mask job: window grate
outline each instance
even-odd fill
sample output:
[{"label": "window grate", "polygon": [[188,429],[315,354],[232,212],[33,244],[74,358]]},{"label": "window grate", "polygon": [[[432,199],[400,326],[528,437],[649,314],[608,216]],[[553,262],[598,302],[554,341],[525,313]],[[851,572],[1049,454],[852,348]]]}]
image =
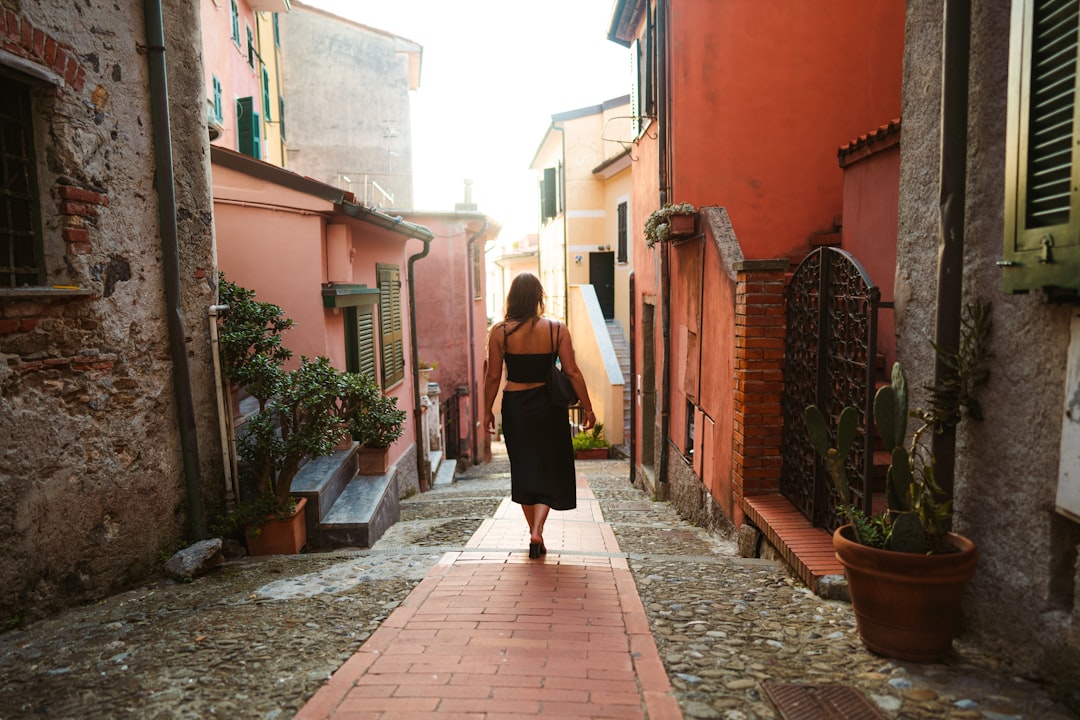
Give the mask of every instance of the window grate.
[{"label": "window grate", "polygon": [[9,78],[0,76],[0,96],[6,99],[0,106],[0,287],[17,287],[39,285],[44,281],[41,247],[39,240],[38,204],[32,126],[31,92],[28,86]]},{"label": "window grate", "polygon": [[1080,17],[1080,0],[1037,0],[1034,10],[1033,53],[1030,86],[1030,118],[1027,186],[1026,226],[1030,228],[1045,227],[1069,223],[1071,199],[1073,122],[1077,66],[1078,24]]}]

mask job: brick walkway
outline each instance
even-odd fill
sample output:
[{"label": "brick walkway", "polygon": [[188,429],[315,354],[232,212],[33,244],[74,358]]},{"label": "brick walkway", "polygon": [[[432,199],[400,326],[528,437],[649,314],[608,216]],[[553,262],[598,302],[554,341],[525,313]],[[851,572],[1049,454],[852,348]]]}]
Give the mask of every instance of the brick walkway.
[{"label": "brick walkway", "polygon": [[537,561],[527,559],[528,530],[520,507],[505,499],[492,519],[485,521],[463,552],[448,553],[357,652],[296,715],[297,720],[354,720],[383,718],[399,720],[415,717],[515,719],[554,715],[563,718],[649,718],[653,720],[678,720],[682,717],[657,650],[630,571],[586,481],[579,478],[577,510],[550,513],[544,532],[548,554]]}]

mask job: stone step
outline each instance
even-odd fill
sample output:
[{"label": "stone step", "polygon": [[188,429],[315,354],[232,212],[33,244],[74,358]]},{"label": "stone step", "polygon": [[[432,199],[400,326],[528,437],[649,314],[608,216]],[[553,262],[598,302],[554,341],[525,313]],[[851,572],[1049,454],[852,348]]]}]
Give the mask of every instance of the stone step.
[{"label": "stone step", "polygon": [[317,525],[314,542],[321,548],[345,547],[370,547],[384,534],[386,530],[400,519],[400,505],[396,479],[397,466],[391,466],[385,475],[357,475],[352,478],[325,518]]},{"label": "stone step", "polygon": [[324,549],[339,547],[370,547],[401,516],[396,479],[396,466],[391,466],[385,475],[358,475],[358,443],[354,442],[346,449],[336,451],[330,455],[310,460],[300,470],[292,482],[291,495],[309,499],[305,511],[309,547]]}]

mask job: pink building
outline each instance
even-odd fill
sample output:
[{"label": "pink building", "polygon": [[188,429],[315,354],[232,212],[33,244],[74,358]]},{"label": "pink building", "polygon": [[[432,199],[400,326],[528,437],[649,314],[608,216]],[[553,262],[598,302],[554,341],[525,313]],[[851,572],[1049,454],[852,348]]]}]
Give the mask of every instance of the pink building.
[{"label": "pink building", "polygon": [[[386,480],[388,501],[396,507],[397,497],[429,487],[431,469],[423,450],[422,413],[413,346],[414,317],[409,272],[413,260],[422,257],[434,239],[431,230],[358,204],[348,192],[223,148],[211,147],[214,199],[219,266],[228,280],[255,291],[258,300],[279,305],[296,324],[284,339],[297,358],[327,356],[336,368],[374,375],[386,395],[398,398],[398,407],[409,411],[405,433],[390,449],[391,469]],[[315,528],[315,542],[333,543],[339,538],[355,543],[357,538]],[[330,498],[320,507],[307,509],[309,530],[330,511]]]},{"label": "pink building", "polygon": [[487,323],[485,247],[496,240],[502,226],[483,213],[474,211],[459,211],[450,213],[404,212],[411,221],[429,228],[434,236],[428,255],[415,264],[417,336],[418,358],[437,364],[429,379],[439,385],[444,410],[443,419],[446,429],[447,456],[475,465],[490,458],[490,437],[483,426],[485,404],[483,379],[485,375]]}]

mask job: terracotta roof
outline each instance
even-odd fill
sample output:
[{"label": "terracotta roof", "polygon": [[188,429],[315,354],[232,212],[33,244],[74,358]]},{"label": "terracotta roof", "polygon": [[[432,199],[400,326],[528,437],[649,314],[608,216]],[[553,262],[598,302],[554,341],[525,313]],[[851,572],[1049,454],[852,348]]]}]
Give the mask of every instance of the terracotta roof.
[{"label": "terracotta roof", "polygon": [[838,152],[839,163],[842,168],[859,160],[898,144],[901,136],[901,120],[897,118],[875,129],[852,140],[847,144],[839,147]]}]

